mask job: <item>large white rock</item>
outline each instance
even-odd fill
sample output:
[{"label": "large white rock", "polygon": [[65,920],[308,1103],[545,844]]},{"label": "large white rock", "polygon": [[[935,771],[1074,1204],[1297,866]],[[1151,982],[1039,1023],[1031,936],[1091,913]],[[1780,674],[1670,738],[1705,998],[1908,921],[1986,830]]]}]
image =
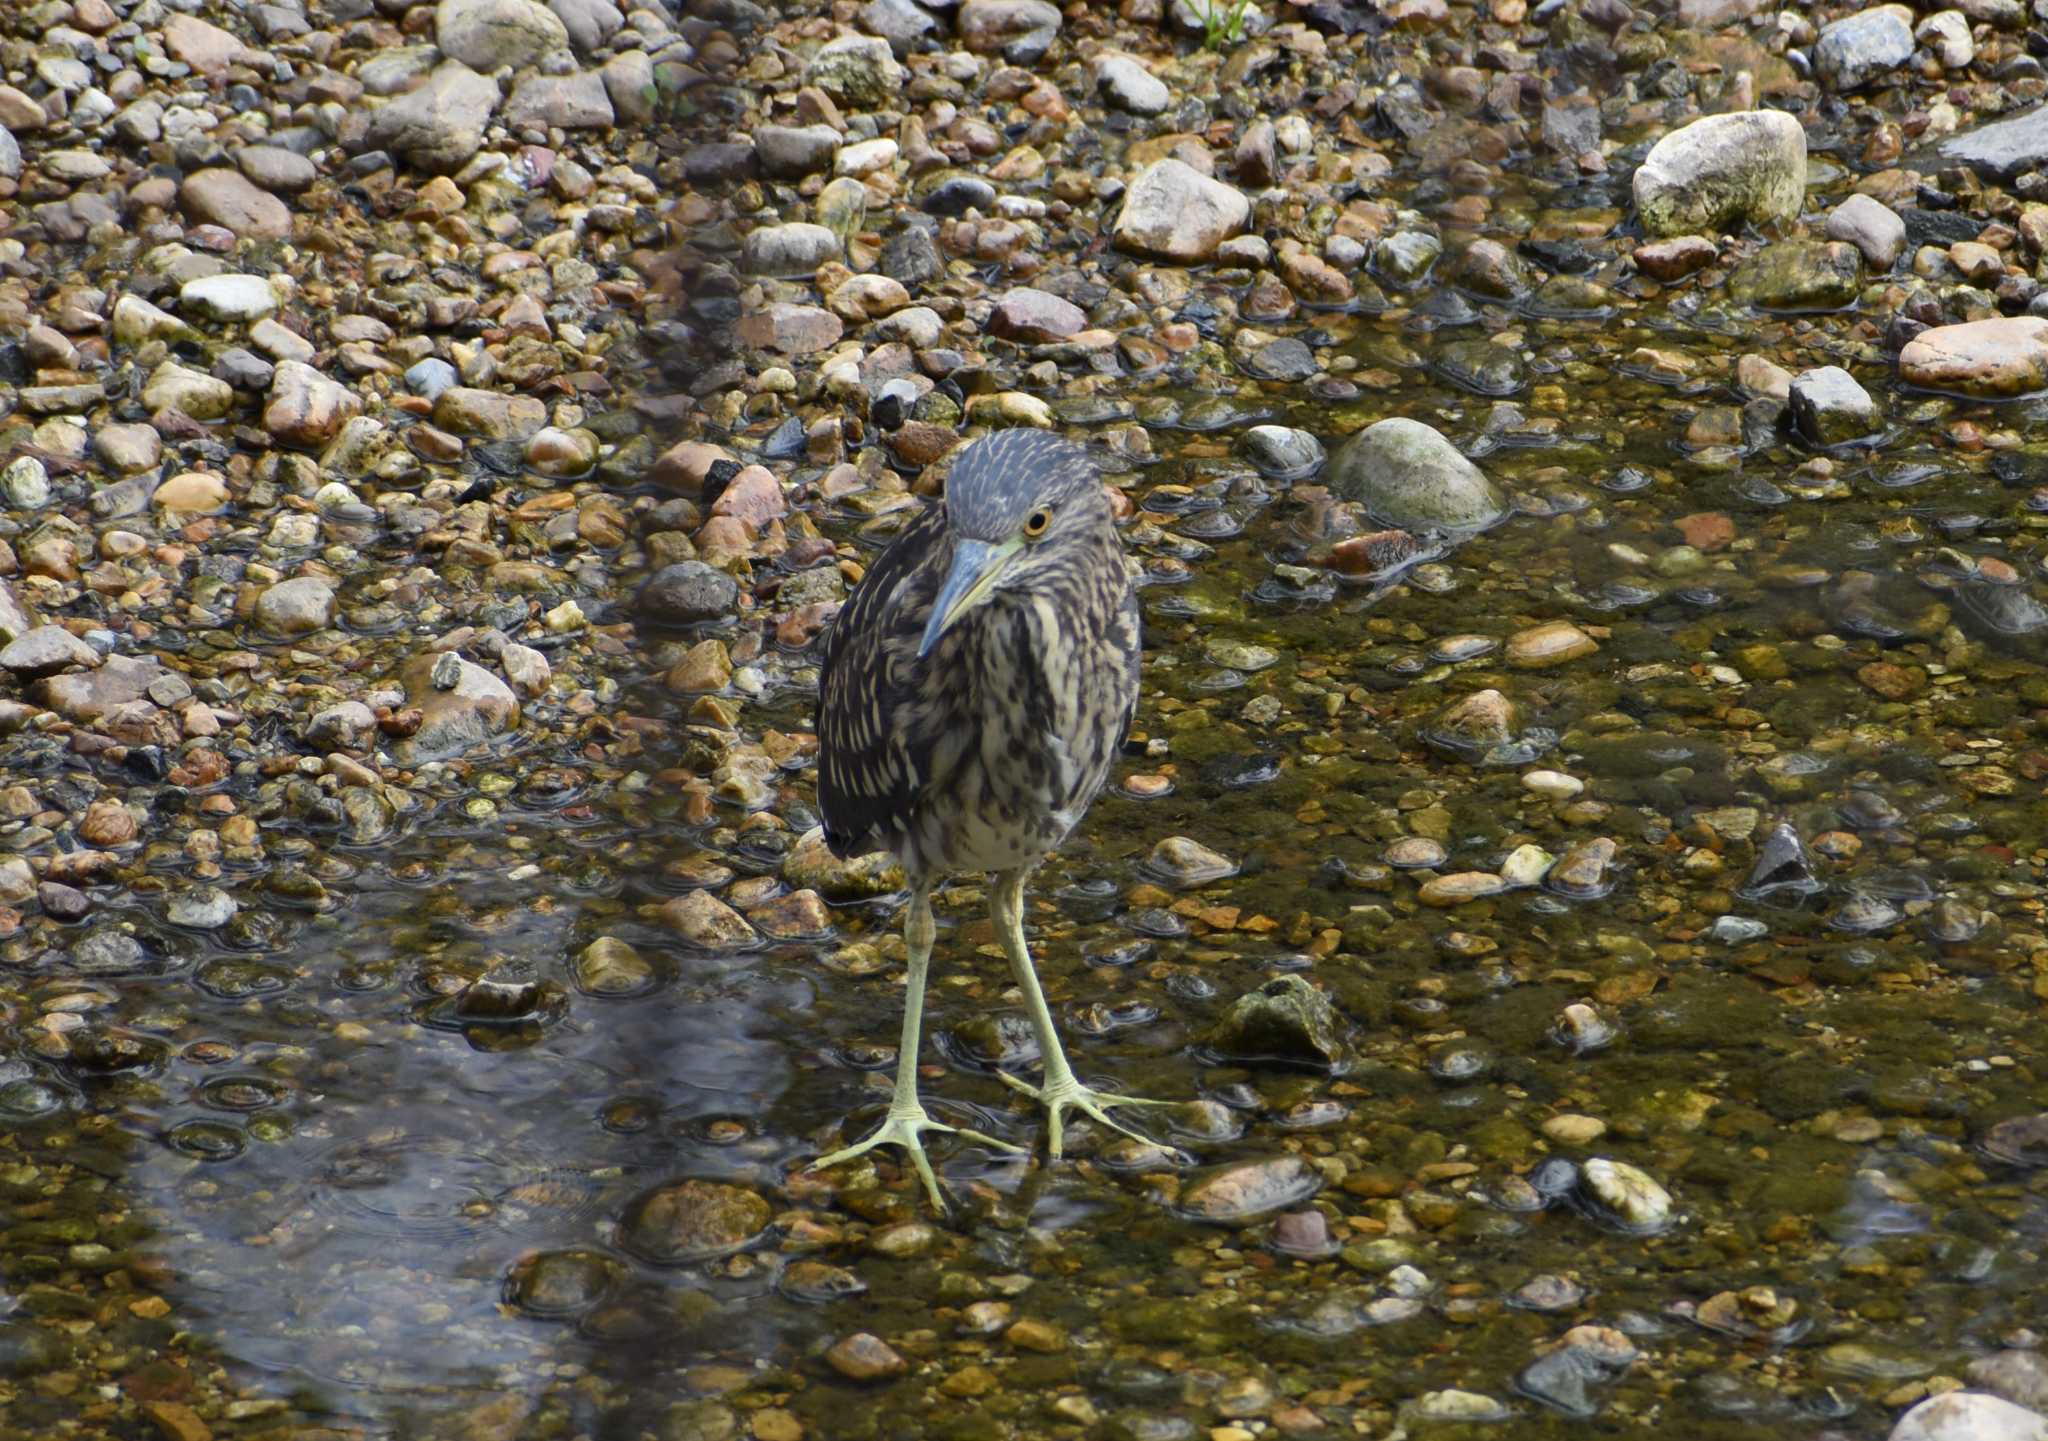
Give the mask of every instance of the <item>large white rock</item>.
[{"label": "large white rock", "polygon": [[2034,1412],[1989,1394],[1961,1391],[1926,1399],[1905,1413],[1891,1431],[1889,1441],[2048,1441],[2048,1421]]},{"label": "large white rock", "polygon": [[1653,237],[1715,232],[1746,221],[1759,224],[1795,220],[1805,199],[1807,141],[1798,120],[1775,110],[1705,116],[1659,139],[1633,176],[1636,207],[1645,232]]},{"label": "large white rock", "polygon": [[1182,263],[1196,263],[1210,258],[1222,242],[1244,231],[1252,209],[1248,198],[1234,188],[1201,173],[1178,159],[1158,160],[1138,177],[1127,192],[1115,231],[1116,244],[1126,251]]}]

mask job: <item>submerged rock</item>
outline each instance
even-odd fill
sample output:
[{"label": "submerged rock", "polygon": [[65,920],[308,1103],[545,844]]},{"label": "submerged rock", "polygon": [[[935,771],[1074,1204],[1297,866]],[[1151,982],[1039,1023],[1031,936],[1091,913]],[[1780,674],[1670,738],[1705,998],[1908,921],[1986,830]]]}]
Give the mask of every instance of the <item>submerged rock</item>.
[{"label": "submerged rock", "polygon": [[1842,242],[1819,242],[1799,240],[1773,243],[1736,269],[1728,281],[1728,293],[1734,298],[1767,310],[1820,311],[1840,309],[1855,302],[1861,283],[1859,251],[1853,246]]},{"label": "submerged rock", "polygon": [[1202,1039],[1209,1048],[1232,1060],[1269,1061],[1339,1069],[1346,1059],[1341,1020],[1327,996],[1302,976],[1288,975],[1275,978],[1236,1000]]},{"label": "submerged rock", "polygon": [[1349,438],[1333,457],[1325,483],[1334,497],[1362,504],[1377,521],[1404,530],[1480,530],[1495,523],[1505,515],[1505,500],[1489,479],[1439,432],[1422,423],[1397,416],[1377,422]]},{"label": "submerged rock", "polygon": [[768,1201],[753,1191],[732,1184],[691,1178],[663,1183],[633,1199],[619,1221],[619,1243],[629,1251],[654,1265],[677,1265],[710,1259],[744,1249],[760,1240],[774,1212]]},{"label": "submerged rock", "polygon": [[1674,1211],[1670,1194],[1644,1171],[1630,1164],[1603,1158],[1586,1161],[1581,1173],[1584,1198],[1596,1212],[1608,1216],[1629,1230],[1647,1231],[1660,1230],[1670,1223]]},{"label": "submerged rock", "polygon": [[1176,1210],[1187,1219],[1222,1225],[1241,1225],[1299,1205],[1321,1190],[1323,1175],[1300,1156],[1288,1155],[1269,1159],[1228,1164],[1193,1174],[1182,1188]]}]

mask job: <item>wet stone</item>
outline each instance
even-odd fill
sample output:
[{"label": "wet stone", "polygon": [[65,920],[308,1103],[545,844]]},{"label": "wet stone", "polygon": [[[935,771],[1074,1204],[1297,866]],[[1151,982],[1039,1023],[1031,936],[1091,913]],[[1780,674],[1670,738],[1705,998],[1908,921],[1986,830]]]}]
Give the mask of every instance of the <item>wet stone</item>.
[{"label": "wet stone", "polygon": [[1171,836],[1155,844],[1146,864],[1147,869],[1164,883],[1179,889],[1190,889],[1237,874],[1236,864],[1218,853],[1186,837]]},{"label": "wet stone", "polygon": [[1789,393],[1792,415],[1801,435],[1818,446],[1832,447],[1871,437],[1883,424],[1874,399],[1846,370],[1834,365],[1804,371],[1793,380]]},{"label": "wet stone", "polygon": [[1418,889],[1417,897],[1424,905],[1436,908],[1447,908],[1497,896],[1507,888],[1507,882],[1499,875],[1486,872],[1461,872],[1432,877]]},{"label": "wet stone", "polygon": [[842,1377],[859,1382],[871,1382],[891,1379],[907,1370],[908,1364],[903,1357],[879,1338],[867,1332],[857,1332],[842,1338],[826,1351],[826,1360]]},{"label": "wet stone", "polygon": [[1636,206],[1646,232],[1656,238],[1734,228],[1746,222],[1762,225],[1796,219],[1806,194],[1806,144],[1804,130],[1795,117],[1777,111],[1761,110],[1699,118],[1659,140],[1635,173],[1632,184]]},{"label": "wet stone", "polygon": [[505,1286],[505,1299],[524,1313],[540,1317],[571,1316],[598,1303],[618,1281],[623,1269],[618,1262],[598,1252],[581,1249],[543,1252],[523,1259],[508,1275]]},{"label": "wet stone", "polygon": [[725,1183],[691,1178],[666,1182],[640,1195],[628,1205],[620,1220],[619,1243],[644,1260],[657,1265],[679,1265],[726,1255],[759,1241],[773,1214],[768,1201],[749,1189]]},{"label": "wet stone", "polygon": [[1355,434],[1336,452],[1325,481],[1334,496],[1362,504],[1376,520],[1406,530],[1474,530],[1490,525],[1505,515],[1505,502],[1490,481],[1441,434],[1419,422],[1397,417],[1380,421]]},{"label": "wet stone", "polygon": [[1981,320],[1923,330],[1899,352],[1899,379],[1923,388],[1985,398],[2005,398],[2048,388],[2048,318],[2021,316]]},{"label": "wet stone", "polygon": [[1321,1174],[1300,1157],[1291,1156],[1229,1164],[1191,1175],[1182,1189],[1176,1210],[1187,1219],[1219,1225],[1241,1225],[1298,1205],[1316,1193],[1322,1185]]},{"label": "wet stone", "polygon": [[1302,976],[1277,977],[1236,1000],[1203,1038],[1203,1044],[1229,1059],[1311,1066],[1320,1069],[1340,1069],[1346,1058],[1342,1022],[1327,996]]},{"label": "wet stone", "polygon": [[1670,1225],[1674,1206],[1668,1192],[1642,1170],[1627,1163],[1604,1158],[1587,1161],[1582,1170],[1584,1195],[1593,1207],[1632,1231],[1655,1231]]},{"label": "wet stone", "polygon": [[1772,243],[1736,269],[1728,281],[1729,296],[1765,310],[1801,312],[1836,310],[1854,303],[1861,285],[1860,255],[1854,246],[1838,242],[1790,240]]},{"label": "wet stone", "polygon": [[1505,655],[1509,665],[1529,669],[1541,669],[1563,664],[1596,653],[1600,647],[1596,641],[1570,622],[1550,622],[1518,633],[1508,639]]}]

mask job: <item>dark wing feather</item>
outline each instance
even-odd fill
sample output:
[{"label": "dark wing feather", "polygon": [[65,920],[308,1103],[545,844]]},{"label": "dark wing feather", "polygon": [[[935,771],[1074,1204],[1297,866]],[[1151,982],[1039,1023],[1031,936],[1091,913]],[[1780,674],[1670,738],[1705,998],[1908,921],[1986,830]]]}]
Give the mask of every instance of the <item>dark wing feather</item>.
[{"label": "dark wing feather", "polygon": [[908,523],[868,571],[840,611],[827,638],[820,685],[818,798],[828,847],[842,859],[895,845],[924,779],[897,717],[899,708],[911,699],[910,668],[949,554],[943,505],[932,505]]},{"label": "dark wing feather", "polygon": [[[1123,714],[1116,736],[1115,751],[1120,754],[1128,738],[1137,710],[1141,682],[1143,621],[1137,591],[1133,588],[1127,591],[1118,619],[1118,643],[1125,653],[1130,701]],[[1122,547],[1118,545],[1118,561],[1123,561]]]}]

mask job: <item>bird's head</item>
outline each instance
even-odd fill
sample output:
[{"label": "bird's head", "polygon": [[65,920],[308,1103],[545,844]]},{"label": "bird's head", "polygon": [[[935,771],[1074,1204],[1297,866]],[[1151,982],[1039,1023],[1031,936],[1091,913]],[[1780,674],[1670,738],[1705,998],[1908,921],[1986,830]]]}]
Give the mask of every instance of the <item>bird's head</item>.
[{"label": "bird's head", "polygon": [[929,654],[947,630],[998,591],[1029,588],[1077,544],[1098,536],[1112,519],[1108,499],[1084,449],[1042,431],[1011,428],[980,439],[963,450],[948,475],[945,504],[953,557],[919,646],[919,657]]}]

